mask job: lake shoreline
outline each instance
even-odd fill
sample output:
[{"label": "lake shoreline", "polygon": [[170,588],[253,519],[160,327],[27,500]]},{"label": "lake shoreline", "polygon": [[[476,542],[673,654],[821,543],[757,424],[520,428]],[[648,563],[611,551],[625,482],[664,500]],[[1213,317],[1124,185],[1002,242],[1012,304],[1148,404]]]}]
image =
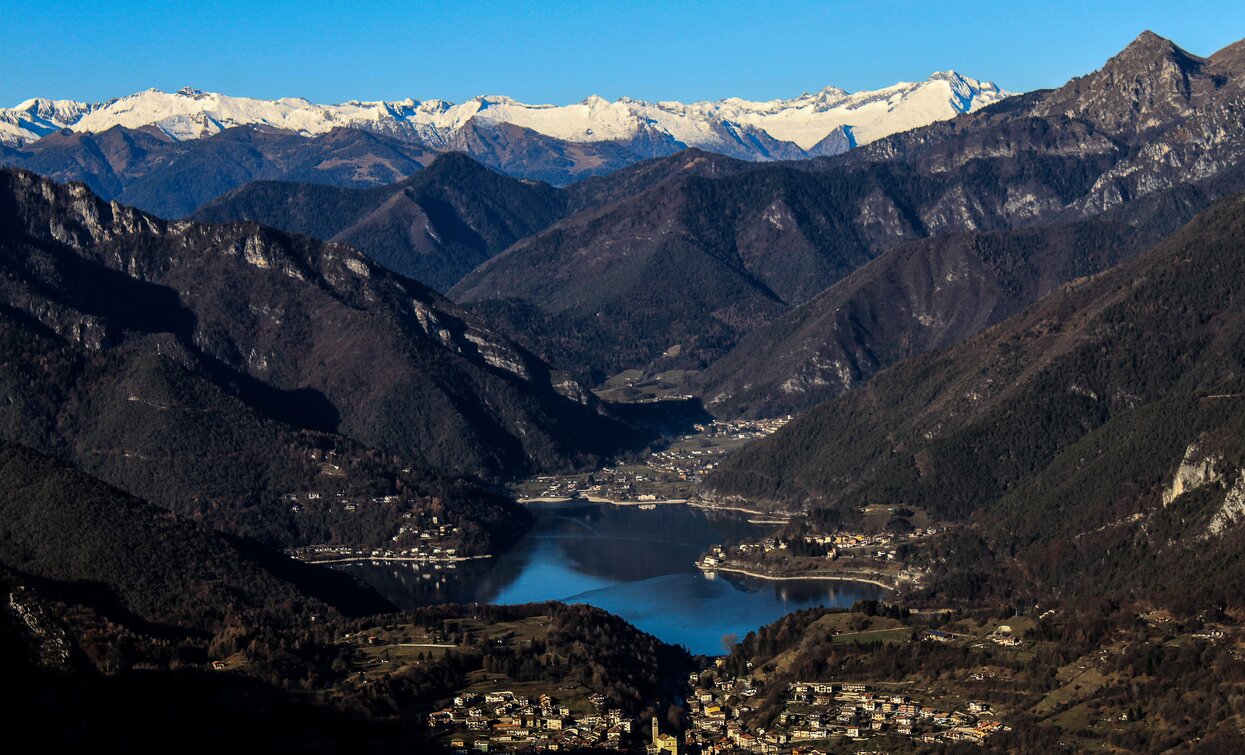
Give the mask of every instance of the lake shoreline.
[{"label": "lake shoreline", "polygon": [[454,564],[476,560],[493,558],[493,554],[483,554],[481,555],[444,558],[397,556],[356,556],[328,559],[295,559],[308,564],[333,564],[371,562],[414,562],[426,564]]},{"label": "lake shoreline", "polygon": [[[783,524],[789,523],[795,515],[785,514],[780,512],[766,511],[738,506],[729,506],[707,503],[701,500],[689,499],[686,504],[691,507],[707,511],[725,511],[742,513],[751,515],[755,517],[768,517],[775,521],[779,521]],[[770,519],[758,523],[771,524]]]},{"label": "lake shoreline", "polygon": [[618,506],[636,506],[677,505],[689,503],[688,499],[663,499],[647,501],[643,500],[617,500],[594,496],[578,496],[574,497],[539,497],[516,499],[517,504],[524,505],[539,503],[585,503],[602,504]]},{"label": "lake shoreline", "polygon": [[589,604],[614,614],[666,642],[682,645],[699,654],[721,654],[721,637],[726,634],[744,635],[795,611],[816,607],[848,608],[858,600],[888,600],[887,586],[852,580],[773,582],[769,584],[723,573],[719,579],[709,579],[692,564],[714,543],[764,536],[768,528],[745,523],[743,515],[718,514],[676,503],[643,510],[639,501],[623,506],[581,500],[531,505],[528,510],[536,516],[532,527],[510,548],[488,561],[440,568],[408,563],[405,568],[368,558],[332,566],[364,580],[394,604],[405,609],[447,603],[513,605],[559,600],[569,604]]},{"label": "lake shoreline", "polygon": [[707,574],[714,572],[723,572],[743,575],[748,577],[770,581],[828,581],[853,582],[873,585],[892,592],[897,589],[897,585],[886,584],[880,581],[863,577],[851,577],[831,575],[773,575],[749,571],[738,567],[725,567],[721,566],[710,568],[702,567],[698,564],[701,571]]}]

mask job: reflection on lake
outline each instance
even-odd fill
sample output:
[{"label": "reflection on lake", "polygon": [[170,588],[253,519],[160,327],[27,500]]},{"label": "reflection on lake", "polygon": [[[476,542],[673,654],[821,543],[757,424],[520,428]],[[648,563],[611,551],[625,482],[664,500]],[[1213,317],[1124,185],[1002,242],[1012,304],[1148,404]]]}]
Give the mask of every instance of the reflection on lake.
[{"label": "reflection on lake", "polygon": [[684,646],[694,653],[721,654],[725,635],[743,635],[794,610],[818,605],[848,606],[858,600],[882,598],[884,589],[865,583],[822,581],[775,582],[725,575],[706,577],[692,563],[710,545],[764,533],[768,528],[750,525],[738,517],[677,505],[660,506],[653,510],[584,503],[531,504],[537,519],[532,529],[516,545],[496,558],[460,563],[451,569],[394,562],[363,562],[339,567],[361,577],[398,606],[408,608],[445,602],[515,604],[553,600],[590,604],[609,611],[663,640]]}]

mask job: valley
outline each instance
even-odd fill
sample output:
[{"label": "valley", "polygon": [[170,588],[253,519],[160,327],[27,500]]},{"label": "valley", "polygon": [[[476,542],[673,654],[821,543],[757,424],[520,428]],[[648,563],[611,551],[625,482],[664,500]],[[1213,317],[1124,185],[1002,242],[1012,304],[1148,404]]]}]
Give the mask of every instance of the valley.
[{"label": "valley", "polygon": [[1020,752],[1234,754],[1245,740],[1245,170],[1245,39],[1203,57],[1147,30],[1092,71],[1020,94],[951,72],[854,93],[832,87],[794,97],[689,101],[590,96],[571,105],[534,105],[496,94],[453,102],[393,98],[391,89],[338,104],[155,88],[105,101],[33,98],[0,112],[0,675],[17,752],[110,747],[128,752],[604,752],[667,755]]}]

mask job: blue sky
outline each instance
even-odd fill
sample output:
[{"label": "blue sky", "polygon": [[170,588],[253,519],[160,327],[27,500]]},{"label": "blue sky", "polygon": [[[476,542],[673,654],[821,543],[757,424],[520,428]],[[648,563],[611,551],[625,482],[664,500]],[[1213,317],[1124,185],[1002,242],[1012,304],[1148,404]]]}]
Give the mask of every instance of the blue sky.
[{"label": "blue sky", "polygon": [[1090,72],[1146,27],[1203,56],[1245,35],[1245,2],[1149,2],[910,2],[906,0],[831,2],[721,0],[717,2],[346,2],[266,0],[143,3],[130,0],[0,0],[0,106],[10,106],[32,95],[98,101],[150,87],[172,90],[185,86],[257,97],[299,96],[326,103],[350,99],[444,98],[459,101],[481,93],[507,94],[529,102],[571,103],[594,93],[607,97],[695,100],[735,96],[757,99],[791,96],[831,84],[851,90],[878,87],[949,68],[1017,91],[1060,84],[1073,75]]}]

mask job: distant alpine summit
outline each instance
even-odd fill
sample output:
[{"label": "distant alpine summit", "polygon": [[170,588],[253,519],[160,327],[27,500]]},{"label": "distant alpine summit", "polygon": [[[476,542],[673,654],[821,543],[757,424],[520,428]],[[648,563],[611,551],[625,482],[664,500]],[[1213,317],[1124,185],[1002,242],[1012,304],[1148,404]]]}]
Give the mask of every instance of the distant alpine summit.
[{"label": "distant alpine summit", "polygon": [[229,96],[186,88],[172,94],[153,89],[97,104],[35,98],[0,112],[0,144],[21,148],[63,128],[82,133],[101,133],[118,126],[130,129],[152,129],[175,141],[199,139],[236,126],[269,127],[313,137],[342,127],[361,129],[419,143],[438,151],[457,148],[462,140],[482,127],[516,126],[559,141],[577,144],[612,142],[663,154],[689,146],[750,160],[792,159],[836,154],[883,137],[977,110],[1010,95],[997,86],[945,71],[916,83],[903,82],[878,90],[853,93],[834,87],[788,99],[755,102],[736,98],[692,103],[644,101],[624,98],[612,102],[596,95],[566,106],[525,104],[504,96],[480,96],[458,105],[444,100],[353,101],[327,106],[296,98],[268,100]]}]

